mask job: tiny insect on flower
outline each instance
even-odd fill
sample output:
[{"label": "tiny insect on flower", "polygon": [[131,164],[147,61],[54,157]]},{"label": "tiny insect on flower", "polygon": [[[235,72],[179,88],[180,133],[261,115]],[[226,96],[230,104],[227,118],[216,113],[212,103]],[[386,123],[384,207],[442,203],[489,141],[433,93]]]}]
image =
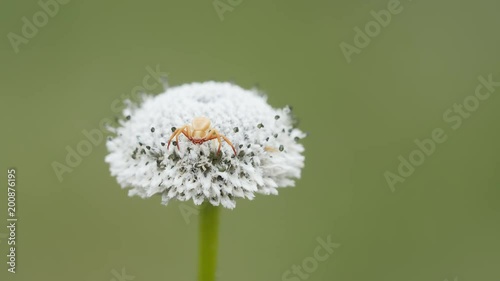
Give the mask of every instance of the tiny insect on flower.
[{"label": "tiny insect on flower", "polygon": [[217,153],[218,155],[220,152],[222,143],[221,139],[224,139],[231,147],[235,155],[237,154],[235,149],[233,145],[229,139],[223,135],[218,132],[215,128],[211,127],[211,121],[206,117],[195,117],[191,123],[182,126],[176,129],[171,136],[168,142],[167,149],[168,149],[173,138],[175,137],[175,143],[178,149],[180,149],[179,144],[178,138],[181,133],[185,135],[193,144],[202,144],[207,141],[217,139],[218,143],[219,143]]},{"label": "tiny insect on flower", "polygon": [[106,161],[110,166],[110,171],[122,188],[127,189],[129,196],[139,196],[146,199],[160,194],[162,204],[166,205],[173,200],[190,201],[197,205],[207,202],[213,205],[233,209],[238,199],[254,200],[256,194],[277,195],[278,189],[293,186],[301,176],[301,171],[304,166],[304,147],[300,140],[307,136],[296,126],[290,107],[274,108],[266,102],[266,96],[255,90],[247,90],[231,83],[208,81],[200,83],[191,83],[169,88],[163,93],[154,96],[145,94],[139,104],[129,102],[123,113],[124,117],[115,128],[110,128],[113,137],[106,142],[109,153],[106,157]]}]

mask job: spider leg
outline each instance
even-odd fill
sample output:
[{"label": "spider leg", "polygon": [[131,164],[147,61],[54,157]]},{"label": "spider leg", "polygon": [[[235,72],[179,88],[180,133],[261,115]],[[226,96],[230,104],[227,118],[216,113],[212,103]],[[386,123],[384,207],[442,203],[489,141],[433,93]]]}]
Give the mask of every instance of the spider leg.
[{"label": "spider leg", "polygon": [[206,136],[202,139],[202,143],[218,138],[216,132],[215,133],[214,129],[210,129]]},{"label": "spider leg", "polygon": [[176,140],[178,149],[180,149],[179,146],[178,136],[180,135],[180,133],[181,133],[186,136],[189,140],[192,140],[192,135],[189,129],[190,128],[189,126],[185,126],[182,131],[176,136]]},{"label": "spider leg", "polygon": [[219,144],[218,145],[217,155],[219,154],[221,149],[222,143],[220,135],[217,131],[215,131],[216,133],[216,137]]},{"label": "spider leg", "polygon": [[231,147],[235,155],[237,154],[235,149],[233,145],[229,139],[223,135],[219,133],[216,129],[212,129],[215,134],[215,137],[212,137],[212,139],[217,138],[217,139],[219,143],[217,154],[221,153],[220,152],[221,147],[222,143],[221,138],[225,140]]},{"label": "spider leg", "polygon": [[199,142],[200,144],[211,140],[218,139],[219,143],[219,148],[218,153],[220,150],[220,145],[221,141],[220,140],[219,135],[215,129],[214,128],[210,128],[207,133],[205,137],[199,140]]},{"label": "spider leg", "polygon": [[190,131],[189,132],[189,127],[186,127],[183,131],[179,132],[185,135],[189,140],[192,140],[192,135]]},{"label": "spider leg", "polygon": [[185,125],[175,130],[169,139],[167,147],[167,151],[168,150],[171,142],[174,137],[176,137],[176,139],[178,150],[179,148],[178,139],[178,135],[189,125]]},{"label": "spider leg", "polygon": [[224,135],[220,135],[226,142],[226,143],[230,145],[233,151],[235,156],[237,155],[236,150],[234,146],[230,140],[226,137]]},{"label": "spider leg", "polygon": [[[203,140],[203,142],[209,141],[217,138],[217,136],[216,132],[212,129],[210,129],[209,133],[207,135]],[[208,136],[209,135],[211,136]]]}]

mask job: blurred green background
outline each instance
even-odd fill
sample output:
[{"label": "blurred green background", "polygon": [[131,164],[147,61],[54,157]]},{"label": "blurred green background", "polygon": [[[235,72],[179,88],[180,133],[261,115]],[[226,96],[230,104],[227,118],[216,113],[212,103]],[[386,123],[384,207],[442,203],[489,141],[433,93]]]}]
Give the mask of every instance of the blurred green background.
[{"label": "blurred green background", "polygon": [[[65,163],[66,146],[73,148],[85,138],[81,131],[96,129],[102,119],[116,116],[110,105],[141,85],[149,67],[168,73],[169,85],[208,80],[232,81],[246,88],[257,86],[268,94],[270,104],[278,108],[290,103],[301,120],[300,127],[311,135],[303,141],[306,148],[306,164],[296,188],[282,189],[279,196],[259,196],[253,201],[238,201],[236,209],[222,211],[220,239],[219,280],[282,280],[282,274],[312,255],[321,236],[342,245],[306,277],[289,280],[408,281],[497,280],[500,276],[500,152],[499,145],[500,87],[455,131],[441,117],[445,111],[474,93],[480,75],[500,81],[500,36],[498,32],[500,1],[401,1],[402,10],[348,63],[339,46],[342,41],[354,45],[355,27],[364,28],[373,18],[369,11],[387,9],[388,0],[358,1],[220,1],[232,8],[219,17],[211,1],[73,1],[59,5],[59,11],[15,52],[8,36],[12,32],[22,37],[23,16],[33,22],[33,15],[42,10],[37,1],[2,0],[0,7],[1,156],[0,171],[2,182],[0,220],[5,223],[7,168],[16,167],[18,189],[17,274],[7,273],[5,236],[0,237],[0,280],[57,280],[93,281],[196,280],[197,256],[197,215],[184,219],[178,203],[162,206],[159,199],[129,198],[110,175],[104,160],[106,150],[103,141],[59,182],[51,166],[54,161]],[[443,128],[449,138],[402,183],[397,183],[393,193],[384,178],[384,171],[397,172],[399,154],[406,158],[416,147],[413,140],[429,138],[434,128]],[[115,277],[124,269],[129,279]]]}]

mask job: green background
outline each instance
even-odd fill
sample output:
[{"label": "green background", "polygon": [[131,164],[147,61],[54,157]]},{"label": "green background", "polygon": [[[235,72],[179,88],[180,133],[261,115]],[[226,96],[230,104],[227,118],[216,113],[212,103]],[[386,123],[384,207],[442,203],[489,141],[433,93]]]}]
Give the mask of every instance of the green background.
[{"label": "green background", "polygon": [[[182,215],[178,203],[162,206],[159,199],[129,198],[110,175],[104,159],[106,150],[103,142],[60,182],[50,165],[55,161],[64,163],[67,145],[73,148],[85,138],[81,130],[94,130],[102,119],[115,116],[110,104],[141,84],[148,66],[167,72],[169,85],[208,80],[232,81],[246,88],[257,85],[268,94],[270,104],[278,108],[290,103],[301,120],[300,128],[311,134],[304,140],[306,164],[296,188],[282,189],[279,196],[259,196],[253,201],[238,201],[236,210],[222,210],[220,235],[219,280],[282,280],[282,273],[313,255],[317,237],[327,238],[342,245],[309,276],[307,280],[390,281],[497,280],[500,276],[500,179],[499,88],[455,131],[442,119],[443,112],[473,93],[480,75],[493,74],[493,80],[500,81],[499,1],[401,1],[403,10],[348,63],[338,46],[343,41],[353,45],[354,27],[362,27],[373,19],[369,11],[385,9],[389,1],[244,1],[219,18],[211,1],[70,1],[16,53],[7,37],[10,31],[20,35],[24,16],[30,18],[41,9],[36,1],[2,1],[0,5],[1,164],[0,222],[5,223],[7,167],[17,167],[18,247],[17,274],[6,273],[6,238],[1,238],[0,280],[116,280],[112,272],[123,269],[136,280],[195,280],[197,255],[197,216],[191,216],[188,224]],[[383,175],[386,170],[396,173],[399,155],[406,157],[417,148],[413,140],[428,138],[434,128],[443,128],[449,138],[403,183],[398,183],[392,193]]]}]

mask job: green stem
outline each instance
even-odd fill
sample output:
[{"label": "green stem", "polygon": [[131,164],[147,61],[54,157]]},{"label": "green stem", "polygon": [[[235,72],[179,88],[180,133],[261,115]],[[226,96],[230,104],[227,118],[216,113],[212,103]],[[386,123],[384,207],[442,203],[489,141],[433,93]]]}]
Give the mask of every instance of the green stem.
[{"label": "green stem", "polygon": [[205,203],[200,211],[199,222],[199,264],[198,281],[215,281],[217,259],[218,237],[219,211],[219,207],[213,205],[209,203]]}]

